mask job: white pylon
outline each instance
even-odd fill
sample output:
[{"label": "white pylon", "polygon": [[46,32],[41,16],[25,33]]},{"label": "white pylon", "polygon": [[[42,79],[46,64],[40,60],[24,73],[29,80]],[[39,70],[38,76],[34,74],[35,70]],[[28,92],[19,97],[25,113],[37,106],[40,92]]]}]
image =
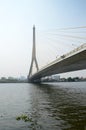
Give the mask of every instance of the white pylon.
[{"label": "white pylon", "polygon": [[32,59],[30,69],[29,74],[29,78],[32,74],[33,63],[35,63],[37,71],[39,70],[39,69],[36,57],[36,51],[35,38],[35,26],[33,26],[33,42],[32,55]]}]

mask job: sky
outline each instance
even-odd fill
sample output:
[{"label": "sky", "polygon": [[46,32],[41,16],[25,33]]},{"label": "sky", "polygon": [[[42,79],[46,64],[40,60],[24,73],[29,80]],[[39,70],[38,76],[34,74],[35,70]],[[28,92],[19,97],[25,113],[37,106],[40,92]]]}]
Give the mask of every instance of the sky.
[{"label": "sky", "polygon": [[[31,61],[32,51],[32,30],[34,23],[37,30],[44,30],[60,28],[75,27],[81,26],[85,26],[86,24],[86,0],[4,0],[0,0],[0,77],[7,77],[11,76],[15,77],[24,76],[26,77],[28,75]],[[67,73],[60,76],[82,76],[86,77],[86,70],[82,70],[84,71],[80,71],[69,73]],[[41,47],[41,52],[44,47],[43,43],[40,43]],[[40,59],[40,55],[43,55],[45,57],[44,53],[40,54],[42,53],[39,51],[40,52],[39,57]],[[47,49],[47,44],[46,47]]]}]

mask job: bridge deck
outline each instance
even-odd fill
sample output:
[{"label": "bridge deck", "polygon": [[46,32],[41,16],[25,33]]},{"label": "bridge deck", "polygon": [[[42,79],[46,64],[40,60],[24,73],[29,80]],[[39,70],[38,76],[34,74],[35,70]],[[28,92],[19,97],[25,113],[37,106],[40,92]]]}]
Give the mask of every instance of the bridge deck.
[{"label": "bridge deck", "polygon": [[30,77],[29,76],[29,80],[33,82],[34,81],[36,81],[41,78],[47,76],[51,75],[56,74],[67,72],[72,71],[84,69],[86,69],[86,43],[84,44],[83,45],[79,47],[64,55],[63,55],[59,58],[49,64],[41,69],[36,73]]}]

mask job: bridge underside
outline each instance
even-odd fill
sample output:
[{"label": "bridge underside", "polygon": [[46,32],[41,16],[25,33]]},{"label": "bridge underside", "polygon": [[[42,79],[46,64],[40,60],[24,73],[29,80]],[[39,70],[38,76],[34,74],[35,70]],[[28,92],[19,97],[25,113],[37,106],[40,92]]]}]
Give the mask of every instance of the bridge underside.
[{"label": "bridge underside", "polygon": [[40,80],[42,77],[49,76],[55,74],[63,73],[73,71],[79,70],[86,69],[86,50],[82,51],[84,52],[78,52],[80,53],[71,56],[67,58],[61,58],[63,59],[54,63],[56,64],[52,64],[47,67],[46,67],[43,69],[39,71],[33,75],[29,78],[29,82],[40,82]]}]

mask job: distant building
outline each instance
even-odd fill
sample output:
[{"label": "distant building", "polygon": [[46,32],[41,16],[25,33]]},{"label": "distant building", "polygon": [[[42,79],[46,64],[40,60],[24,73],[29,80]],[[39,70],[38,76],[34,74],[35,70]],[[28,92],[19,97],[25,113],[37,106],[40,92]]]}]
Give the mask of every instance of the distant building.
[{"label": "distant building", "polygon": [[41,81],[48,82],[53,82],[60,81],[60,76],[58,75],[53,75],[51,76],[47,76],[42,78]]},{"label": "distant building", "polygon": [[19,80],[23,80],[21,81],[26,80],[26,77],[24,76],[20,76]]},{"label": "distant building", "polygon": [[59,81],[60,81],[60,75],[53,75],[52,78],[52,80]]}]

